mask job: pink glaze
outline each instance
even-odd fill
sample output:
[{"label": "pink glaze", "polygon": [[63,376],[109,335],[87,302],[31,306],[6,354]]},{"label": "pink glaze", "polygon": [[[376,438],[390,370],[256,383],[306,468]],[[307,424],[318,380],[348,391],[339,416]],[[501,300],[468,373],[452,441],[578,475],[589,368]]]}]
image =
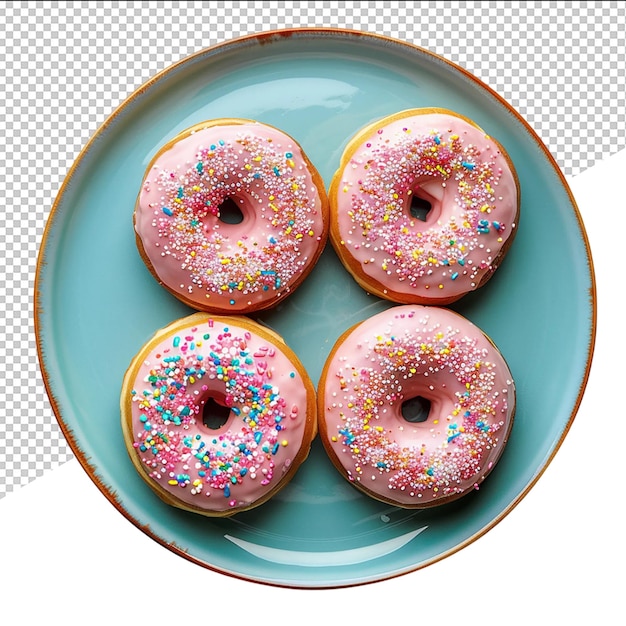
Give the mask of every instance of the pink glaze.
[{"label": "pink glaze", "polygon": [[[395,121],[381,120],[361,142],[336,177],[331,192],[331,206],[338,230],[334,244],[342,247],[340,254],[350,257],[365,281],[373,281],[383,293],[377,294],[395,301],[429,304],[451,302],[479,286],[486,276],[495,271],[502,248],[513,235],[518,208],[518,189],[514,174],[500,147],[480,129],[451,113],[419,113],[414,110],[405,112]],[[409,209],[414,195],[433,205],[425,221],[412,216]]]},{"label": "pink glaze", "polygon": [[[189,316],[187,328],[164,334],[146,356],[131,384],[133,446],[149,477],[178,500],[206,511],[223,512],[248,508],[276,488],[289,471],[296,455],[299,463],[306,457],[313,432],[310,425],[307,433],[307,401],[314,392],[309,381],[306,385],[291,359],[280,348],[237,324],[230,317],[226,324],[200,313]],[[203,424],[202,409],[209,397],[231,409],[227,422],[217,430]]]},{"label": "pink glaze", "polygon": [[[276,129],[256,122],[240,124],[214,125],[188,134],[162,153],[148,169],[136,206],[135,228],[154,271],[165,286],[184,301],[201,310],[231,313],[258,310],[287,295],[317,259],[326,238],[325,206],[314,180],[314,171],[293,139]],[[220,219],[220,207],[227,198],[235,201],[244,217],[240,224],[228,224]]]},{"label": "pink glaze", "polygon": [[[320,431],[325,448],[348,479],[375,497],[405,507],[424,507],[457,497],[477,487],[501,456],[512,423],[515,405],[515,388],[509,369],[499,352],[479,329],[463,317],[447,309],[414,305],[404,305],[392,308],[361,323],[336,345],[330,357],[320,384]],[[426,422],[411,423],[404,418],[401,411],[403,402],[419,396],[432,402]]]}]

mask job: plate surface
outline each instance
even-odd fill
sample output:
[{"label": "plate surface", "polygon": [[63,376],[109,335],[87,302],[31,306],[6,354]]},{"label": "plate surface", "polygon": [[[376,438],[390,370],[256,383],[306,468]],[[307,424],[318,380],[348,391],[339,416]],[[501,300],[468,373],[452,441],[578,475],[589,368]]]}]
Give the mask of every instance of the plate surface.
[{"label": "plate surface", "polygon": [[[302,29],[242,38],[203,51],[163,71],[129,98],[92,138],[69,173],[52,210],[41,247],[36,282],[36,328],[41,367],[55,413],[73,451],[97,486],[129,520],[172,551],[211,569],[258,582],[297,587],[341,587],[380,580],[419,569],[462,548],[492,527],[525,496],[557,451],[576,413],[588,376],[595,335],[595,281],[586,235],[577,209],[558,167],[528,125],[498,96],[464,70],[424,50],[376,35],[329,29]],[[494,340],[509,363],[517,384],[518,404],[514,428],[502,459],[479,491],[449,505],[419,512],[392,508],[360,494],[338,475],[316,439],[310,456],[290,484],[269,503],[233,519],[212,520],[163,505],[136,473],[125,450],[120,427],[119,398],[122,375],[134,355],[154,331],[191,311],[156,284],[137,254],[132,226],[133,207],[146,166],[159,147],[183,129],[205,119],[242,116],[277,126],[298,140],[328,185],[349,137],[368,122],[399,110],[424,106],[449,108],[474,120],[502,143],[516,165],[523,193],[518,235],[503,265],[486,286],[451,306],[483,329]],[[306,282],[276,310],[254,316],[284,335],[317,384],[325,358],[337,337],[349,326],[391,305],[361,291],[329,247]]]}]

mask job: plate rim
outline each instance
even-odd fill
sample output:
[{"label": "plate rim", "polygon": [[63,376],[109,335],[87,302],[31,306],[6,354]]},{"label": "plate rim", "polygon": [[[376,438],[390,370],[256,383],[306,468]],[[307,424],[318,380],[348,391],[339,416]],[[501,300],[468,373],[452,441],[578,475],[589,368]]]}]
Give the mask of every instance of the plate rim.
[{"label": "plate rim", "polygon": [[[237,579],[269,586],[296,589],[334,589],[360,586],[388,580],[414,572],[447,558],[471,544],[497,525],[524,499],[545,472],[561,447],[579,410],[589,379],[595,348],[597,329],[597,288],[593,260],[588,236],[577,204],[566,178],[552,154],[531,126],[504,97],[468,70],[439,54],[417,44],[374,32],[332,27],[291,27],[255,32],[225,40],[200,49],[166,66],[140,85],[113,110],[93,133],[78,153],[66,174],[52,204],[39,244],[34,282],[33,317],[37,359],[45,390],[54,415],[64,437],[82,468],[103,495],[125,518],[154,541],[181,557],[206,569]],[[149,524],[142,523],[127,511],[112,488],[99,478],[96,468],[82,450],[71,429],[62,416],[61,405],[53,392],[53,378],[46,365],[45,348],[42,336],[42,318],[44,314],[42,288],[43,274],[47,265],[46,254],[49,249],[51,235],[61,203],[83,161],[107,130],[126,109],[158,83],[183,67],[210,55],[218,55],[225,50],[251,45],[270,44],[285,38],[308,35],[314,38],[330,36],[347,40],[367,40],[377,45],[391,45],[404,49],[410,54],[419,54],[449,66],[496,100],[514,117],[549,162],[570,202],[585,251],[590,281],[588,297],[590,308],[590,325],[586,361],[579,388],[569,417],[558,440],[532,479],[514,500],[492,520],[465,540],[427,560],[404,569],[365,580],[349,580],[341,583],[313,584],[260,579],[216,566],[190,554],[182,548],[153,532]]]}]

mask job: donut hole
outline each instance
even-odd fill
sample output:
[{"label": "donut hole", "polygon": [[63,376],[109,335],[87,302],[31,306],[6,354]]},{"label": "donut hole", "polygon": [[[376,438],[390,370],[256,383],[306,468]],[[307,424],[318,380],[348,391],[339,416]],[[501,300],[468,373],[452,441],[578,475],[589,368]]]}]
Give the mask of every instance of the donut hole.
[{"label": "donut hole", "polygon": [[241,209],[233,198],[228,197],[219,205],[217,217],[221,223],[233,225],[240,224],[244,219],[244,215]]},{"label": "donut hole", "polygon": [[427,421],[431,408],[431,401],[424,397],[418,395],[404,401],[401,406],[401,415],[404,420],[410,423],[421,423]]},{"label": "donut hole", "polygon": [[420,183],[415,185],[408,196],[406,202],[406,209],[411,217],[424,224],[433,224],[441,217],[444,190],[439,181],[420,181]]},{"label": "donut hole", "polygon": [[428,199],[420,197],[416,194],[412,194],[412,195],[409,207],[409,211],[412,217],[425,222],[427,221],[428,215],[432,209],[432,203]]},{"label": "donut hole", "polygon": [[230,413],[230,408],[220,403],[214,398],[210,397],[206,401],[202,410],[202,421],[205,427],[211,430],[218,430],[225,425],[228,420]]}]

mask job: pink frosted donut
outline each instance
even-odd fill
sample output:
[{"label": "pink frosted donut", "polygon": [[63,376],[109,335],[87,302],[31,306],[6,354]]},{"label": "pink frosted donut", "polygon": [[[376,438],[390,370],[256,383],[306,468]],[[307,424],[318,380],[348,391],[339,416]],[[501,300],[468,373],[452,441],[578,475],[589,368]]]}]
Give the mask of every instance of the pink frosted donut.
[{"label": "pink frosted donut", "polygon": [[337,341],[324,367],[318,390],[318,423],[322,442],[332,461],[344,477],[369,496],[403,508],[421,508],[451,501],[477,488],[501,456],[512,425],[515,408],[515,389],[509,368],[492,342],[473,324],[457,313],[438,307],[402,305],[373,316],[349,330]]},{"label": "pink frosted donut", "polygon": [[273,127],[253,121],[236,119],[217,119],[199,124],[181,133],[161,148],[148,167],[136,204],[134,218],[138,249],[146,265],[158,281],[174,295],[193,308],[216,313],[247,313],[271,307],[296,289],[315,264],[326,242],[328,227],[328,207],[324,185],[318,173],[295,140]]},{"label": "pink frosted donut", "polygon": [[211,317],[205,313],[195,313],[160,330],[136,355],[126,373],[121,394],[122,425],[126,446],[132,461],[140,475],[157,494],[170,505],[209,516],[227,516],[260,505],[284,487],[307,456],[316,430],[315,390],[306,372],[295,355],[277,334],[242,316]]},{"label": "pink frosted donut", "polygon": [[519,211],[519,187],[515,171],[503,148],[470,120],[444,109],[414,109],[392,115],[364,128],[348,143],[330,187],[331,241],[342,262],[362,287],[373,294],[399,303],[448,304],[483,285],[493,273],[506,253],[515,235]]}]

